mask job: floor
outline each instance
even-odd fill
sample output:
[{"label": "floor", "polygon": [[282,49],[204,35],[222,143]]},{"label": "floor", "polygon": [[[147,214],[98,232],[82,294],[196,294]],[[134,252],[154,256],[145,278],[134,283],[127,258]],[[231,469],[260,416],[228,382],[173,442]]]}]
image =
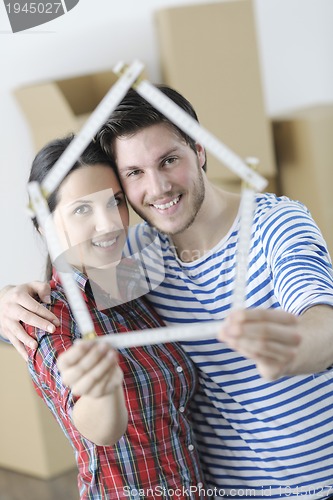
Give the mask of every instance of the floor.
[{"label": "floor", "polygon": [[49,480],[43,480],[34,478],[23,474],[19,474],[11,471],[0,468],[0,500],[79,500],[77,481],[77,470],[70,471],[65,474]]}]

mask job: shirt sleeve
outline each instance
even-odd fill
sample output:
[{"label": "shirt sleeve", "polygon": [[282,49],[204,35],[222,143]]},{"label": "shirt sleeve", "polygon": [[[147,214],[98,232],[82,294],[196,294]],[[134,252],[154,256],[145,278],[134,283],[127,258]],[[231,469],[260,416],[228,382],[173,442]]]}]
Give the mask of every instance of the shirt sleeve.
[{"label": "shirt sleeve", "polygon": [[28,352],[29,357],[28,364],[29,371],[37,392],[45,401],[48,406],[59,422],[62,427],[65,420],[71,418],[74,405],[78,398],[72,394],[71,390],[63,384],[57,365],[57,359],[60,354],[71,346],[78,335],[76,334],[76,325],[66,304],[59,301],[52,307],[52,312],[60,319],[61,327],[58,327],[54,333],[50,333],[27,325],[24,325],[27,332],[35,336],[38,343],[37,349],[29,349]]},{"label": "shirt sleeve", "polygon": [[302,203],[285,200],[276,204],[264,213],[260,218],[260,225],[262,242],[270,272],[272,277],[275,295],[284,309],[295,314],[300,314],[310,307],[320,304],[333,305],[333,278],[332,265],[326,244],[320,231],[306,207]]},{"label": "shirt sleeve", "polygon": [[2,338],[1,332],[0,330],[0,341],[7,343],[7,344],[11,344],[11,342],[7,339],[3,337]]}]

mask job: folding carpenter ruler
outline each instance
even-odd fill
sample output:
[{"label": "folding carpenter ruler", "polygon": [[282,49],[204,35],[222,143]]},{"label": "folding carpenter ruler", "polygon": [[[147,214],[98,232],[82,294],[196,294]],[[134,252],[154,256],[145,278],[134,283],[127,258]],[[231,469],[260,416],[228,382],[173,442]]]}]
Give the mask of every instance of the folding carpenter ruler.
[{"label": "folding carpenter ruler", "polygon": [[[57,188],[72,166],[126,94],[130,87],[134,88],[141,96],[187,134],[200,143],[220,161],[243,180],[243,186],[241,199],[238,253],[233,308],[240,308],[245,306],[246,279],[251,235],[251,230],[255,201],[255,190],[262,191],[268,182],[252,168],[253,161],[244,161],[147,80],[142,80],[140,76],[144,67],[140,61],[134,61],[128,68],[121,62],[113,70],[119,77],[117,81],[111,88],[54,166],[41,185],[31,182],[28,187],[31,200],[31,207],[35,213],[39,223],[44,232],[51,258],[58,261],[62,251],[47,203],[48,196]],[[131,332],[119,335],[112,334],[98,338],[109,341],[116,348],[120,348],[194,339],[215,338],[223,321],[209,321],[185,325]],[[71,272],[71,268],[64,258],[60,258],[61,268],[59,273],[65,292],[83,338],[91,338],[95,336],[92,319]]]}]

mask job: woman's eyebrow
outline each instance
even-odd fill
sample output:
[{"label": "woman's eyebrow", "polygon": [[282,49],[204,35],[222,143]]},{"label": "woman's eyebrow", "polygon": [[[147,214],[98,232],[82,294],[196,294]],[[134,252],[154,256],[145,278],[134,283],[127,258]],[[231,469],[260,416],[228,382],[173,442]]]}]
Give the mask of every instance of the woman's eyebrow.
[{"label": "woman's eyebrow", "polygon": [[93,201],[94,200],[83,199],[79,198],[81,199],[76,199],[76,200],[67,204],[67,207],[70,207],[78,203],[92,203]]},{"label": "woman's eyebrow", "polygon": [[[89,204],[94,203],[95,200],[80,198],[78,199],[77,199],[72,202],[71,202],[66,205],[68,207],[70,207],[78,203],[85,203]],[[124,191],[120,189],[119,191],[109,196],[109,198],[113,198],[120,195],[124,195],[125,197]],[[98,190],[98,192],[92,194],[95,194],[99,192]]]}]

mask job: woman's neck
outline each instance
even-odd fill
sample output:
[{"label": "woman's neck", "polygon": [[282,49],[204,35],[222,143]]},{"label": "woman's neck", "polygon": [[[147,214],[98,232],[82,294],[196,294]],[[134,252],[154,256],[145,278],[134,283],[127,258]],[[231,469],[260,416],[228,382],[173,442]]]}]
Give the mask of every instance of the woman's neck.
[{"label": "woman's neck", "polygon": [[113,267],[103,268],[91,268],[85,271],[89,279],[89,280],[95,284],[113,300],[118,301],[121,297],[117,276],[117,266]]}]

